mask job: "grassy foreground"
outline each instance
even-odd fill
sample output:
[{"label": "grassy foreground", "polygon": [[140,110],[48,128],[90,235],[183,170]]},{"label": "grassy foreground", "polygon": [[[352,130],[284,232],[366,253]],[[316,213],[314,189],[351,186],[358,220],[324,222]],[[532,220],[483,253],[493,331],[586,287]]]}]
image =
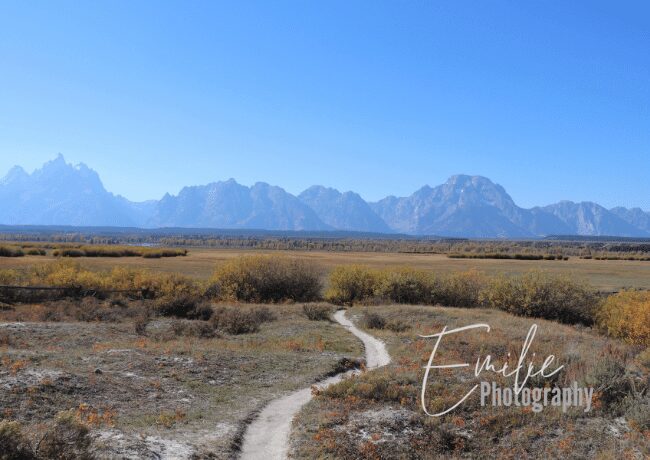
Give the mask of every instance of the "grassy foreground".
[{"label": "grassy foreground", "polygon": [[[17,306],[14,311],[0,311],[0,418],[20,423],[20,432],[33,449],[47,436],[73,445],[61,458],[122,457],[154,458],[152,451],[170,456],[172,452],[226,458],[230,456],[246,418],[270,400],[284,393],[307,386],[335,369],[341,359],[362,356],[360,344],[344,330],[327,321],[310,321],[299,306],[272,306],[273,319],[262,324],[257,332],[236,335],[199,326],[206,322],[156,317],[144,325],[139,320],[143,304],[139,302],[112,304],[108,301],[85,300],[66,300],[42,304]],[[86,437],[69,428],[62,433],[57,421],[67,413],[81,429],[90,429]],[[0,452],[5,452],[9,427],[0,423]],[[254,308],[240,304],[239,309]]]},{"label": "grassy foreground", "polygon": [[[157,271],[154,265],[169,261],[134,258],[135,264],[112,263],[110,271],[90,257],[0,270],[0,284],[14,285],[0,290],[0,386],[0,451],[19,452],[11,458],[84,458],[122,456],[145,458],[223,458],[235,455],[245,424],[262,405],[281,394],[310,385],[318,378],[349,365],[351,358],[363,356],[360,345],[346,330],[328,321],[334,306],[322,303],[301,304],[326,299],[348,307],[355,322],[386,342],[394,361],[387,367],[350,379],[321,392],[296,420],[292,449],[294,458],[358,458],[521,457],[646,458],[650,452],[649,344],[650,292],[626,291],[606,297],[587,284],[554,270],[497,276],[493,272],[436,270],[389,265],[318,265],[306,257],[256,257],[223,259],[209,279]],[[442,419],[425,415],[419,396],[425,365],[434,341],[419,336],[474,323],[490,323],[492,332],[474,331],[446,338],[436,358],[437,363],[475,362],[489,354],[495,362],[515,367],[526,334],[533,323],[540,327],[528,357],[539,367],[543,358],[552,354],[565,368],[551,379],[532,379],[531,387],[568,387],[573,382],[596,389],[591,413],[547,407],[540,413],[518,407],[481,407],[476,396]],[[475,382],[483,380],[511,388],[513,380],[488,373],[477,380],[466,368],[432,372],[423,406],[435,413],[450,406]],[[192,256],[170,260],[178,267]],[[507,259],[508,264],[528,263]]]},{"label": "grassy foreground", "polygon": [[[649,375],[650,353],[642,347],[629,346],[606,338],[593,332],[539,319],[520,318],[495,310],[390,305],[392,306],[352,307],[348,313],[362,326],[373,326],[368,332],[384,340],[394,361],[388,366],[341,383],[319,394],[300,414],[294,422],[292,453],[293,458],[371,459],[401,458],[647,458],[650,453],[650,402],[647,391]],[[432,414],[450,407],[480,380],[495,381],[502,386],[512,386],[512,380],[484,372],[476,380],[472,374],[476,360],[490,354],[498,364],[506,361],[514,368],[530,324],[537,323],[539,328],[529,354],[536,353],[535,364],[539,366],[544,358],[552,353],[565,368],[554,378],[536,380],[535,386],[554,385],[565,387],[574,382],[595,387],[594,407],[588,414],[577,408],[564,413],[556,407],[546,407],[540,414],[522,407],[481,407],[478,396],[473,396],[451,413],[441,417],[429,417],[423,412],[419,398],[425,365],[432,351],[434,340],[417,337],[440,332],[445,325],[452,328],[476,323],[489,323],[492,332],[472,331],[444,338],[436,357],[437,364],[470,362],[471,369],[432,370],[426,397],[427,408]]]}]

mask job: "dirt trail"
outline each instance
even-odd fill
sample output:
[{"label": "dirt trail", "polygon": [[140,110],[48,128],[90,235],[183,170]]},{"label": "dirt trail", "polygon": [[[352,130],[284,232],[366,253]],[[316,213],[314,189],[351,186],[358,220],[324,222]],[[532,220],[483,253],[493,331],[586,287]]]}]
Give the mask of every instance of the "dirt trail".
[{"label": "dirt trail", "polygon": [[[249,426],[244,436],[240,458],[244,460],[262,459],[267,460],[286,459],[289,446],[289,436],[293,419],[302,406],[309,402],[312,396],[311,388],[305,388],[273,401],[266,406]],[[355,327],[351,321],[345,317],[345,310],[339,310],[334,316],[335,320],[360,339],[364,344],[366,356],[367,368],[371,369],[387,365],[390,361],[390,357],[383,342],[364,332]],[[346,372],[329,378],[319,383],[317,387],[324,388],[340,381],[350,375],[353,372]]]}]

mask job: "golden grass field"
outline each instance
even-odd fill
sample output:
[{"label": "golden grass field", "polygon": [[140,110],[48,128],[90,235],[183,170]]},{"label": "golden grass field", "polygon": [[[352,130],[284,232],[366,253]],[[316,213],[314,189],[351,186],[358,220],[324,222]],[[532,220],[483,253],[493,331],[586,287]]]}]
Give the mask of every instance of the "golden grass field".
[{"label": "golden grass field", "polygon": [[[342,264],[363,264],[378,268],[401,266],[408,266],[440,273],[475,269],[490,274],[519,274],[536,268],[562,274],[569,274],[586,280],[601,291],[617,291],[623,288],[633,288],[650,289],[650,262],[642,261],[622,261],[590,260],[571,257],[568,261],[471,259],[451,259],[442,254],[417,254],[361,252],[301,251],[275,251],[190,248],[186,257],[148,259],[133,257],[111,258],[74,258],[83,265],[93,269],[110,269],[117,266],[140,268],[146,268],[157,271],[176,272],[199,278],[209,278],[217,265],[227,260],[247,254],[275,254],[279,252],[316,263],[326,270]],[[55,260],[54,256],[28,256],[16,258],[0,258],[0,269],[17,268],[24,268],[34,264]]]}]

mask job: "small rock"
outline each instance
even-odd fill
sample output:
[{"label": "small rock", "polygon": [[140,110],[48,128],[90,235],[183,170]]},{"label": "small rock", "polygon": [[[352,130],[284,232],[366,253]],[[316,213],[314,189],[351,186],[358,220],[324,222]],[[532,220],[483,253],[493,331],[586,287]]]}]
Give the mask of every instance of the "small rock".
[{"label": "small rock", "polygon": [[101,369],[100,368],[96,368],[94,372],[95,374],[99,374],[98,375],[103,373]]}]

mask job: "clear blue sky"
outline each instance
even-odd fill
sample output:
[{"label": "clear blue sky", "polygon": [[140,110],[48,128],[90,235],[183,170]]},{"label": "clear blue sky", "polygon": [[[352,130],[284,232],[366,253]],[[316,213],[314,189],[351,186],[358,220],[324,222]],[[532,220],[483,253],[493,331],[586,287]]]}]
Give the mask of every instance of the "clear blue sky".
[{"label": "clear blue sky", "polygon": [[315,183],[358,192],[373,201],[389,194],[407,195],[424,184],[437,185],[454,173],[483,174],[504,186],[521,206],[543,205],[560,199],[593,200],[602,204],[650,207],[650,2],[576,1],[400,1],[282,2],[114,1],[75,2],[0,0],[0,175],[17,163],[30,171],[61,151],[70,162],[84,162],[99,172],[108,190],[136,200],[162,197],[165,192],[177,193],[182,186],[234,178],[245,185],[264,180],[296,193]]}]

